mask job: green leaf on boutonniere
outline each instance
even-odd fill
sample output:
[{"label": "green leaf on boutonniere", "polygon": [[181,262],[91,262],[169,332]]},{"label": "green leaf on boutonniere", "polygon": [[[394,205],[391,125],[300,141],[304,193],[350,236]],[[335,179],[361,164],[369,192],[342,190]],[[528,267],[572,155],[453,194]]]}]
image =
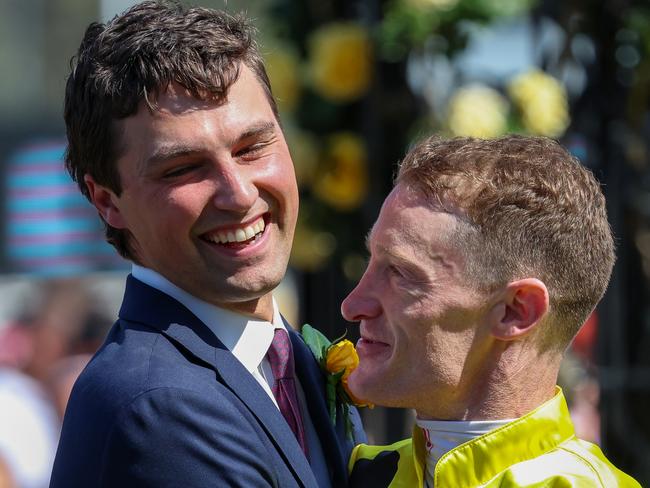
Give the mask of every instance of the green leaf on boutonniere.
[{"label": "green leaf on boutonniere", "polygon": [[327,349],[330,347],[331,343],[321,332],[307,324],[303,325],[301,333],[306,343],[314,355],[318,362],[322,364],[326,355]]},{"label": "green leaf on boutonniere", "polygon": [[353,426],[350,415],[350,408],[348,403],[342,403],[342,414],[345,421],[345,427],[346,437],[351,440],[353,440]]},{"label": "green leaf on boutonniere", "polygon": [[364,404],[354,400],[347,390],[346,379],[358,364],[359,360],[353,343],[345,338],[346,334],[344,334],[333,342],[329,341],[323,334],[306,323],[302,328],[302,336],[323,371],[325,382],[325,394],[326,404],[332,424],[336,426],[338,405],[341,409],[342,420],[347,437],[352,439],[354,426],[351,417],[350,405],[365,406],[373,407],[369,404]]},{"label": "green leaf on boutonniere", "polygon": [[339,385],[341,377],[343,376],[344,371],[334,374],[329,374],[327,377],[326,391],[326,395],[330,417],[334,426],[336,422],[337,386]]}]

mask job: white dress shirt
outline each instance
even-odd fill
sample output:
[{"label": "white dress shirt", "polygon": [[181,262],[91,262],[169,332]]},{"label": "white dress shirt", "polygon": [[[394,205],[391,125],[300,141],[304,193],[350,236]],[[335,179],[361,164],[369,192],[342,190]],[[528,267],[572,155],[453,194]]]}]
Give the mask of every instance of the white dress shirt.
[{"label": "white dress shirt", "polygon": [[271,399],[277,406],[277,402],[270,388],[274,381],[274,377],[266,354],[272,342],[275,329],[286,329],[278,309],[275,299],[273,299],[273,322],[256,319],[223,309],[199,299],[188,293],[175,285],[158,273],[148,268],[133,264],[132,275],[137,279],[150,286],[159,290],[177,300],[199,318],[232,353],[252,375]]}]

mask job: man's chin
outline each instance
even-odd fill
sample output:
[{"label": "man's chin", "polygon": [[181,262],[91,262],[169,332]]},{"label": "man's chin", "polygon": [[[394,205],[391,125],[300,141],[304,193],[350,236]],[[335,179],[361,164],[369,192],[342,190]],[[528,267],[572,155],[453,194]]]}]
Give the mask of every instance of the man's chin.
[{"label": "man's chin", "polygon": [[272,293],[278,284],[274,281],[269,282],[263,282],[240,284],[230,284],[224,287],[222,282],[220,287],[212,286],[205,286],[192,292],[192,294],[204,301],[221,308],[246,315],[257,316],[256,310],[260,308],[267,308],[272,307]]},{"label": "man's chin", "polygon": [[354,397],[364,402],[370,403],[385,406],[385,395],[381,394],[384,388],[382,385],[381,375],[367,374],[364,372],[357,369],[348,377],[348,387]]}]

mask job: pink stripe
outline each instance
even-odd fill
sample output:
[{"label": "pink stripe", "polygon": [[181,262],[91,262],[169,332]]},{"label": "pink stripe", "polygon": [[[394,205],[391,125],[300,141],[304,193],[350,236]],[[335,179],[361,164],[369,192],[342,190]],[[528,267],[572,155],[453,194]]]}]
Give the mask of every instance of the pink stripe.
[{"label": "pink stripe", "polygon": [[52,186],[44,188],[34,188],[18,189],[12,188],[9,192],[9,198],[47,197],[59,196],[77,193],[77,187],[72,184],[69,186],[60,186],[58,187]]},{"label": "pink stripe", "polygon": [[16,246],[38,244],[56,244],[73,242],[78,241],[86,241],[97,240],[99,236],[99,232],[72,232],[68,233],[63,233],[42,235],[18,236],[11,236],[8,240],[9,246]]},{"label": "pink stripe", "polygon": [[61,150],[65,145],[64,141],[58,140],[41,140],[39,141],[32,141],[25,145],[21,146],[17,152],[21,153],[25,153],[36,152],[46,150],[52,150],[54,149]]},{"label": "pink stripe", "polygon": [[8,211],[8,220],[11,222],[21,222],[37,220],[58,219],[81,217],[90,217],[95,218],[97,214],[94,210],[94,206],[89,208],[80,208],[60,209],[31,211]]}]

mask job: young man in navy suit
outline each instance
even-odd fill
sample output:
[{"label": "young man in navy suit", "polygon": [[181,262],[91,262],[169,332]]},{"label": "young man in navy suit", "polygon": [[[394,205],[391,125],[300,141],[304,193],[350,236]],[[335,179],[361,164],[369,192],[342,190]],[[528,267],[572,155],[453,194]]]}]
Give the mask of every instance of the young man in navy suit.
[{"label": "young man in navy suit", "polygon": [[79,378],[70,398],[52,476],[51,487],[201,487],[216,486],[338,487],[346,484],[346,464],[353,444],[364,439],[354,410],[355,440],[347,440],[340,414],[336,427],[330,421],[324,394],[324,378],[315,360],[299,336],[284,323],[271,294],[285,273],[298,211],[298,195],[292,162],[279,122],[267,75],[246,20],[215,11],[147,0],[105,24],[93,24],[87,29],[66,87],[65,116],[69,145],[66,157],[67,168],[106,223],[107,238],[133,266],[118,319],[102,348]]}]

